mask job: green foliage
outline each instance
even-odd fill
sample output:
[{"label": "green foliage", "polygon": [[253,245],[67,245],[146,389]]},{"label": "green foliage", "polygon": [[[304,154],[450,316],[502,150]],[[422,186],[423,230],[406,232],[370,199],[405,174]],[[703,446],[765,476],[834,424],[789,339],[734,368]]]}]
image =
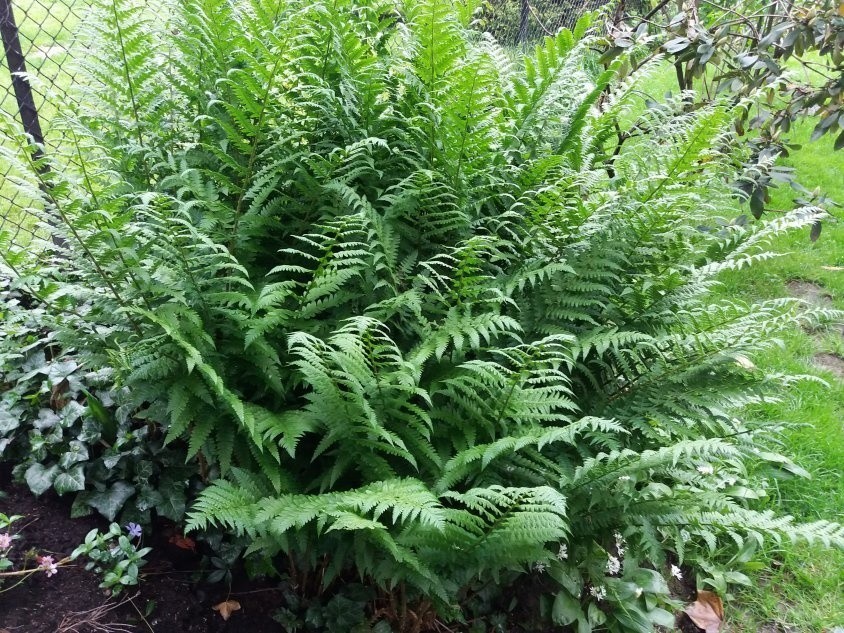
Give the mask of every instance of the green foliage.
[{"label": "green foliage", "polygon": [[44,331],[42,323],[49,318],[42,307],[28,304],[31,300],[18,289],[9,289],[6,282],[1,296],[4,309],[4,324],[0,346],[0,375],[7,386],[0,398],[0,458],[15,465],[13,471],[37,496],[53,489],[59,495],[79,493],[74,499],[73,513],[79,517],[95,510],[111,521],[122,511],[124,520],[149,521],[153,507],[161,515],[177,522],[184,517],[187,494],[185,481],[195,469],[184,466],[184,453],[163,446],[163,439],[155,429],[130,416],[135,410],[125,400],[125,394],[113,388],[113,372],[109,367],[87,368],[71,356],[63,354],[52,333]]},{"label": "green foliage", "polygon": [[667,54],[674,62],[679,90],[702,88],[692,99],[709,102],[714,95],[725,92],[742,97],[759,95],[754,108],[743,113],[738,126],[759,129],[769,142],[790,131],[792,124],[801,117],[812,115],[817,119],[812,135],[813,141],[827,134],[835,136],[834,149],[844,148],[844,101],[841,76],[844,71],[844,18],[838,0],[811,0],[784,7],[775,2],[744,0],[728,8],[705,0],[701,3],[680,3],[681,10],[654,29],[654,36],[648,36],[648,21],[633,19],[634,24],[613,29],[607,41],[608,47],[607,57],[639,44],[650,45],[654,54]]},{"label": "green foliage", "polygon": [[152,550],[148,547],[140,548],[134,543],[132,534],[125,535],[118,524],[112,522],[107,532],[103,533],[96,529],[91,530],[86,536],[83,542],[70,554],[71,561],[83,556],[89,559],[85,566],[86,570],[93,570],[104,577],[100,586],[111,595],[119,594],[124,587],[138,584],[140,568],[147,564],[143,557]]},{"label": "green foliage", "polygon": [[[635,79],[618,83],[615,65],[599,76],[589,70],[588,21],[545,41],[521,64],[513,64],[496,42],[466,29],[472,9],[437,0],[394,5],[386,2],[230,2],[195,0],[167,5],[168,28],[150,23],[131,0],[114,1],[89,22],[104,51],[90,63],[88,101],[66,124],[80,142],[76,165],[44,171],[24,136],[8,158],[28,177],[18,184],[52,215],[63,243],[45,263],[5,247],[4,264],[15,285],[40,300],[57,345],[90,368],[111,367],[126,410],[190,463],[206,486],[189,513],[189,529],[222,527],[250,541],[249,553],[267,558],[283,552],[292,567],[327,586],[353,572],[383,590],[397,589],[420,610],[433,604],[442,617],[461,618],[457,602],[482,601],[489,583],[505,586],[541,575],[539,617],[616,631],[644,630],[666,622],[664,570],[669,561],[707,560],[719,547],[752,548],[766,536],[844,544],[842,527],[826,522],[803,524],[752,509],[752,500],[765,495],[770,472],[804,474],[774,445],[775,425],[743,419],[742,407],[769,399],[801,377],[767,373],[749,361],[790,327],[837,319],[841,314],[782,299],[753,305],[711,301],[717,274],[766,258],[765,245],[774,234],[816,222],[821,210],[805,207],[766,224],[726,223],[735,205],[742,157],[728,129],[734,113],[719,103],[686,113],[679,101],[649,110],[630,126],[647,126],[651,133],[619,148],[613,132],[635,95]],[[97,503],[133,492],[117,481]]]},{"label": "green foliage", "polygon": [[13,561],[9,558],[13,543],[20,536],[11,534],[11,525],[24,517],[17,515],[9,516],[0,512],[0,530],[4,530],[0,534],[0,573],[9,570],[13,565]]}]

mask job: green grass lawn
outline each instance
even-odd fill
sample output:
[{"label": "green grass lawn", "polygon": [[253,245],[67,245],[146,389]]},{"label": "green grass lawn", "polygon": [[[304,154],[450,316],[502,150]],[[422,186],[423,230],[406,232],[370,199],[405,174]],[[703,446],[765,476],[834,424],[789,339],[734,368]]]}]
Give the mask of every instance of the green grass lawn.
[{"label": "green grass lawn", "polygon": [[[754,361],[769,370],[820,376],[828,382],[828,386],[806,381],[782,396],[781,402],[757,408],[749,414],[767,419],[788,422],[792,425],[783,438],[788,450],[813,475],[811,480],[795,479],[780,481],[767,503],[772,507],[806,521],[826,519],[844,522],[844,382],[841,377],[819,366],[814,357],[819,353],[844,354],[844,329],[834,328],[821,332],[794,331],[783,341],[784,347]],[[786,543],[768,548],[758,559],[760,569],[751,575],[755,586],[740,591],[726,610],[731,631],[745,633],[764,631],[771,633],[821,632],[844,626],[844,551]],[[807,230],[778,237],[772,248],[782,256],[742,271],[725,274],[717,298],[750,301],[794,295],[796,281],[809,282],[802,285],[819,292],[820,300],[844,311],[844,209],[832,210],[836,217],[824,222],[821,238],[812,244]],[[844,205],[844,152],[834,152],[832,135],[811,143],[809,139],[814,122],[807,120],[795,126],[789,139],[803,146],[780,162],[795,169],[798,182],[811,189],[817,187]],[[666,70],[652,77],[644,88],[656,99],[677,90],[672,68],[666,64]],[[786,185],[771,191],[770,209],[791,209],[798,193]]]},{"label": "green grass lawn", "polygon": [[[757,360],[757,364],[773,370],[817,374],[829,382],[829,388],[806,382],[783,396],[781,403],[760,408],[752,414],[795,423],[785,437],[789,450],[813,475],[812,480],[783,480],[770,503],[802,520],[831,519],[844,522],[844,382],[841,377],[819,367],[812,358],[818,351],[844,355],[844,331],[837,327],[823,332],[807,333],[795,330],[784,342],[784,348]],[[762,623],[777,623],[785,631],[825,631],[844,626],[844,552],[788,544],[770,548],[763,559],[766,568],[755,576],[756,587],[740,593],[739,601],[730,608],[733,631],[760,631]],[[826,221],[820,240],[811,244],[807,230],[780,237],[773,245],[783,256],[761,264],[750,270],[724,276],[721,294],[725,298],[751,300],[789,295],[789,281],[804,280],[818,285],[826,296],[822,300],[844,310],[844,221]],[[816,142],[808,142],[813,123],[808,120],[798,126],[792,138],[804,146],[781,162],[795,168],[799,180],[809,188],[819,187],[836,200],[844,203],[844,152],[833,152],[831,135]],[[796,193],[787,187],[772,191],[771,208],[789,208]],[[832,212],[844,218],[840,209]]]},{"label": "green grass lawn", "polygon": [[[771,507],[805,521],[821,519],[844,521],[844,379],[818,365],[814,356],[820,352],[844,356],[844,328],[838,327],[819,332],[793,331],[783,342],[783,348],[754,359],[757,365],[772,371],[817,375],[828,382],[828,386],[806,381],[783,395],[781,402],[756,408],[749,415],[792,424],[783,438],[789,453],[812,474],[812,479],[780,480],[767,503]],[[736,592],[736,599],[725,607],[730,631],[738,633],[772,633],[825,632],[844,625],[844,551],[786,543],[768,548],[756,561],[758,568],[751,575],[755,586]],[[750,301],[794,295],[796,281],[819,293],[822,301],[844,311],[844,208],[831,211],[838,217],[825,221],[820,239],[812,244],[808,229],[776,238],[772,248],[782,256],[742,271],[727,273],[715,298]],[[809,189],[819,188],[836,201],[844,204],[844,152],[834,152],[832,135],[815,142],[808,140],[815,123],[809,119],[796,125],[788,138],[802,147],[780,162],[795,169],[797,180]],[[641,87],[656,100],[677,89],[672,67],[668,64]],[[786,185],[771,191],[770,209],[792,209],[799,194]]]}]

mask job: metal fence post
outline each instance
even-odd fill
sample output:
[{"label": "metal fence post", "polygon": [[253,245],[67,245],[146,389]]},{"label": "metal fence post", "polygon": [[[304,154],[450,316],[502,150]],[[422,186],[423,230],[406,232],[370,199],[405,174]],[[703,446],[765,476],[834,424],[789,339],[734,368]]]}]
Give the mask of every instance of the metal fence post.
[{"label": "metal fence post", "polygon": [[[18,107],[21,122],[26,133],[31,137],[35,144],[33,155],[36,160],[43,157],[44,138],[37,109],[33,97],[32,87],[26,77],[27,68],[13,11],[12,0],[0,0],[0,30],[12,83]],[[51,240],[56,246],[63,247],[66,241],[54,233]],[[42,181],[40,189],[52,200],[51,195]],[[39,169],[43,175],[49,172],[49,167],[45,164]],[[49,225],[56,226],[53,218],[48,218]]]},{"label": "metal fence post", "polygon": [[25,76],[27,69],[20,42],[19,34],[13,11],[11,0],[0,0],[0,31],[11,77],[12,84],[24,130],[28,133],[39,147],[36,156],[41,157],[44,140],[37,110],[34,101],[31,87]]},{"label": "metal fence post", "polygon": [[522,46],[525,46],[528,38],[528,32],[530,9],[529,0],[520,0],[519,27],[517,37],[517,43]]}]

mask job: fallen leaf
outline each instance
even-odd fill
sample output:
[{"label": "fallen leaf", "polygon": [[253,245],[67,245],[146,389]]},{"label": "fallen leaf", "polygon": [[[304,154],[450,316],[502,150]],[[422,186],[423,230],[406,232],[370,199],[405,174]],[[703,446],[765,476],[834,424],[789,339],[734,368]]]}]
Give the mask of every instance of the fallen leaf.
[{"label": "fallen leaf", "polygon": [[67,378],[61,380],[58,384],[54,385],[51,391],[50,403],[53,410],[59,412],[67,405],[68,399],[66,395],[69,385]]},{"label": "fallen leaf", "polygon": [[219,612],[224,621],[227,621],[230,617],[232,613],[241,609],[241,605],[238,601],[229,599],[212,606],[212,609]]},{"label": "fallen leaf", "polygon": [[685,608],[685,612],[695,625],[709,633],[717,633],[720,631],[724,615],[723,604],[719,596],[713,592],[705,591],[698,591],[696,601]]},{"label": "fallen leaf", "polygon": [[180,549],[184,549],[196,552],[196,545],[194,541],[188,537],[178,535],[174,535],[169,538],[169,542]]}]

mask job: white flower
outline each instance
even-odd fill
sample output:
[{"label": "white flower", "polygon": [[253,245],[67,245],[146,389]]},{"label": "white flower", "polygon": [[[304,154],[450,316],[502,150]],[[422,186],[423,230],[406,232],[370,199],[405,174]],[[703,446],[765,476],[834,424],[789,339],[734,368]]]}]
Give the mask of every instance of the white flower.
[{"label": "white flower", "polygon": [[607,562],[606,567],[607,572],[611,575],[615,575],[620,571],[621,567],[621,563],[619,559],[613,556],[610,556]]},{"label": "white flower", "polygon": [[704,475],[710,475],[714,473],[714,469],[712,465],[706,464],[707,465],[702,465],[697,467],[697,471]]},{"label": "white flower", "polygon": [[568,549],[566,544],[560,544],[559,550],[557,554],[557,558],[562,561],[562,560],[566,560],[568,557]]},{"label": "white flower", "polygon": [[635,593],[635,597],[638,598],[643,594],[643,588],[639,587],[636,587]]},{"label": "white flower", "polygon": [[631,476],[627,475],[621,475],[623,476],[619,476],[618,479],[620,481],[629,481],[631,480]]},{"label": "white flower", "polygon": [[616,531],[614,534],[615,542],[616,547],[618,556],[621,557],[623,556],[626,548],[626,542],[624,538],[620,532]]},{"label": "white flower", "polygon": [[604,586],[600,586],[596,587],[594,586],[590,588],[590,594],[595,598],[600,601],[605,599],[607,594],[606,593],[606,589]]},{"label": "white flower", "polygon": [[682,573],[679,567],[675,565],[671,565],[671,569],[670,570],[671,576],[672,576],[679,580],[682,580]]},{"label": "white flower", "polygon": [[545,572],[547,568],[547,567],[544,562],[539,561],[541,562],[536,562],[533,567],[536,572],[541,574]]}]

